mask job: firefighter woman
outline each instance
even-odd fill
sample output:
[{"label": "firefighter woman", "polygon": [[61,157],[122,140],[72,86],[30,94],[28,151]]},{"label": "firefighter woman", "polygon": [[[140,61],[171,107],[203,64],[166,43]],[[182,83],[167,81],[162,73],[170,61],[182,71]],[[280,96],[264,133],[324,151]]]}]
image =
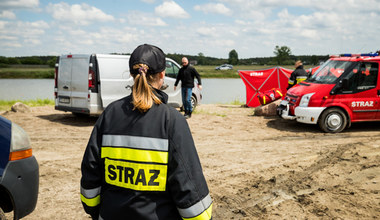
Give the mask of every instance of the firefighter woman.
[{"label": "firefighter woman", "polygon": [[145,44],[137,47],[130,56],[129,64],[130,72],[134,79],[132,94],[110,104],[104,111],[96,122],[83,157],[81,168],[82,173],[81,184],[81,200],[85,210],[94,219],[129,219],[133,220],[144,219],[155,219],[160,220],[183,219],[205,220],[212,219],[212,201],[202,169],[186,119],[175,109],[167,105],[168,95],[158,89],[163,85],[166,65],[165,55],[160,48]]},{"label": "firefighter woman", "polygon": [[295,63],[295,70],[292,72],[290,77],[288,81],[288,85],[287,90],[288,90],[295,85],[307,79],[308,77],[308,73],[304,70],[303,65],[301,60],[297,60]]}]

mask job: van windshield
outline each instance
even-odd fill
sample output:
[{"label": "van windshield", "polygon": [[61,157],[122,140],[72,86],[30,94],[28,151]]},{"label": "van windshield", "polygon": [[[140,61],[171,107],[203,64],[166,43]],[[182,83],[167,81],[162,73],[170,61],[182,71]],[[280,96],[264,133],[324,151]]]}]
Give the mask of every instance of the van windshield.
[{"label": "van windshield", "polygon": [[318,83],[323,84],[332,84],[336,83],[336,81],[343,73],[344,72],[354,64],[353,62],[329,60],[319,68],[307,81],[308,82]]}]

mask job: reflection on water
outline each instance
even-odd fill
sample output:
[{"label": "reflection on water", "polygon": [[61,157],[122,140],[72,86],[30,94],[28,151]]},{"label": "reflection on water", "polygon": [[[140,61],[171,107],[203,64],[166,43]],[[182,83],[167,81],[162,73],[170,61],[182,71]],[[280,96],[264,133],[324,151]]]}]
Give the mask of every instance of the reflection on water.
[{"label": "reflection on water", "polygon": [[45,99],[54,99],[54,79],[0,79],[0,100],[24,100]]},{"label": "reflection on water", "polygon": [[202,93],[203,97],[202,102],[203,104],[230,103],[235,101],[239,101],[245,104],[245,96],[246,98],[245,89],[245,85],[241,79],[202,79]]},{"label": "reflection on water", "polygon": [[[54,99],[54,79],[0,79],[0,100],[23,100],[46,99]],[[203,97],[202,102],[203,104],[226,103],[231,103],[235,101],[239,101],[245,104],[245,86],[241,79],[202,79],[203,88],[202,93]]]}]

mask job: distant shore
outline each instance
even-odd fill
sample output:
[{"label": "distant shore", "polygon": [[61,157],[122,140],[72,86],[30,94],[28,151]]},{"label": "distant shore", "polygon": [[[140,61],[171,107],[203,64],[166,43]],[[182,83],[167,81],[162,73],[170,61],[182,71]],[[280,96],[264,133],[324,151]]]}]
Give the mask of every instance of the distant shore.
[{"label": "distant shore", "polygon": [[[0,79],[19,79],[23,78],[28,79],[54,79],[54,68],[37,66],[39,67],[30,67],[8,66],[10,67],[0,68]],[[239,78],[238,70],[254,70],[267,69],[273,66],[255,65],[240,65],[234,66],[234,69],[230,70],[215,70],[215,66],[209,65],[198,65],[194,66],[201,76],[203,78]],[[295,68],[292,66],[283,65],[282,67],[290,69]],[[304,68],[309,68],[308,66]]]}]

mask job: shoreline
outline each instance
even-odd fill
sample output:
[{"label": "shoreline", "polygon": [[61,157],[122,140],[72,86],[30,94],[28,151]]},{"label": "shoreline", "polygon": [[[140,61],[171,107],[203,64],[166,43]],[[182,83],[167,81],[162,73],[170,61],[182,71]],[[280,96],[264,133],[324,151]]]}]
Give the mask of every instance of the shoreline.
[{"label": "shoreline", "polygon": [[[43,68],[39,67],[31,67],[27,68],[23,67],[15,67],[9,66],[11,67],[0,68],[0,79],[54,79],[54,68],[48,67]],[[234,69],[230,70],[215,70],[215,65],[197,65],[194,66],[201,76],[203,78],[224,78],[229,79],[240,78],[239,73],[238,75],[238,70],[259,70],[271,68],[276,66],[270,65],[238,65],[234,66]],[[295,67],[292,65],[280,65],[283,67],[288,69],[292,69]],[[305,69],[309,68],[314,66],[305,66]]]}]

